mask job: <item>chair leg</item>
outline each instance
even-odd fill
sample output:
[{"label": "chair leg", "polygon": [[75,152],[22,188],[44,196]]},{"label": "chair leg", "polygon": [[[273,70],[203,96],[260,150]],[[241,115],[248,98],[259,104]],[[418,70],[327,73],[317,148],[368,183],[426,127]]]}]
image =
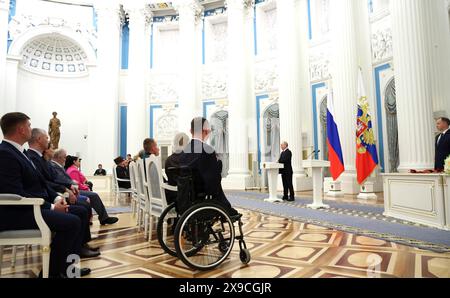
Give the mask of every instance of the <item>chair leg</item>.
[{"label": "chair leg", "polygon": [[3,257],[3,253],[4,247],[2,246],[0,246],[0,274],[1,276],[1,272]]},{"label": "chair leg", "polygon": [[152,238],[153,222],[153,218],[154,218],[151,214],[150,216],[149,230],[149,234],[148,241],[151,242]]},{"label": "chair leg", "polygon": [[11,266],[11,268],[15,268],[16,261],[17,251],[17,246],[13,246],[12,251]]},{"label": "chair leg", "polygon": [[50,246],[42,246],[42,262],[43,268],[42,275],[43,273],[43,278],[48,278],[49,274],[50,253]]},{"label": "chair leg", "polygon": [[144,233],[145,237],[147,237],[148,229],[148,224],[149,218],[147,217],[149,217],[148,213],[145,213],[144,216]]}]

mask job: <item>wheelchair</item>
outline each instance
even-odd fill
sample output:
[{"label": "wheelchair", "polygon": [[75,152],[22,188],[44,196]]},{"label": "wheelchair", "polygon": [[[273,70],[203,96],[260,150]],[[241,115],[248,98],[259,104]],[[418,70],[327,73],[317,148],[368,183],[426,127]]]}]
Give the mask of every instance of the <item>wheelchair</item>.
[{"label": "wheelchair", "polygon": [[[202,271],[214,269],[227,259],[233,248],[235,240],[239,240],[239,255],[242,263],[247,264],[251,261],[251,256],[244,240],[244,235],[242,229],[243,224],[241,220],[242,214],[231,216],[224,208],[209,197],[201,193],[197,194],[194,189],[194,176],[190,168],[170,168],[165,171],[174,171],[177,182],[177,199],[162,212],[157,224],[157,237],[161,247],[167,253],[182,260],[184,264],[193,269]],[[235,234],[235,223],[237,223],[239,234]],[[171,224],[165,224],[169,220]]]}]

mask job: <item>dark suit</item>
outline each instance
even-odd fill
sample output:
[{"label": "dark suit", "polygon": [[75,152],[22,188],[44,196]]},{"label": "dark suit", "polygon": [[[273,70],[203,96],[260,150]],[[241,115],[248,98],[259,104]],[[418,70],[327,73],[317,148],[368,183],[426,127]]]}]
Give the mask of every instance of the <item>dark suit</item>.
[{"label": "dark suit", "polygon": [[[81,226],[81,221],[79,217],[72,214],[58,212],[50,210],[51,204],[55,198],[54,193],[47,186],[39,173],[28,158],[15,147],[7,142],[3,141],[0,145],[0,193],[16,194],[24,197],[35,198],[42,198],[46,201],[41,208],[43,218],[49,227],[51,231],[56,232],[51,245],[50,270],[50,275],[58,275],[65,272],[68,264],[66,262],[68,255],[73,253],[78,254],[80,253],[82,237],[80,232]],[[31,229],[37,228],[32,209],[27,207],[0,206],[0,230]]]},{"label": "dark suit", "polygon": [[283,187],[283,199],[287,199],[288,197],[288,190],[289,192],[289,196],[292,200],[295,196],[292,180],[293,175],[292,162],[292,155],[291,151],[287,148],[281,154],[278,163],[284,164],[284,168],[279,170],[279,174],[280,173],[282,177]]},{"label": "dark suit", "polygon": [[[64,168],[57,164],[53,160],[49,164],[49,170],[53,180],[56,183],[62,184],[69,188],[71,185],[76,184],[65,171]],[[97,193],[89,191],[84,191],[80,190],[80,195],[84,196],[89,197],[91,206],[96,212],[100,221],[101,222],[107,219],[109,216],[101,199]]]},{"label": "dark suit", "polygon": [[446,158],[450,155],[450,128],[440,139],[438,144],[438,140],[440,135],[436,136],[435,143],[435,170],[443,170],[444,168],[444,162]]},{"label": "dark suit", "polygon": [[[172,155],[167,158],[165,164],[165,168],[166,170],[170,168],[178,168],[180,165],[180,161],[181,153],[173,153]],[[175,201],[177,197],[177,193],[173,191],[165,190],[166,200],[167,198],[168,204],[169,204]],[[175,178],[171,175],[170,171],[166,172],[168,179],[167,183],[172,186],[177,186],[177,182]]]},{"label": "dark suit", "polygon": [[100,175],[101,176],[105,176],[106,174],[106,170],[104,169],[97,169],[94,174],[94,176]]},{"label": "dark suit", "polygon": [[[49,162],[39,155],[36,151],[29,149],[26,153],[29,158],[33,163],[36,167],[37,170],[41,175],[45,181],[46,185],[55,191],[61,193],[65,192],[66,188],[71,188],[64,185],[54,182],[50,172],[49,166]],[[82,243],[85,244],[91,240],[91,235],[89,225],[89,220],[92,214],[91,208],[90,204],[83,200],[79,200],[76,204],[69,206],[68,212],[75,215],[79,216],[82,222],[81,230],[83,235]],[[81,208],[85,210],[85,212],[77,209]]]},{"label": "dark suit", "polygon": [[221,162],[217,159],[216,154],[213,148],[205,143],[195,139],[194,138],[180,154],[179,160],[180,166],[186,166],[193,170],[194,174],[194,186],[196,194],[203,193],[210,196],[229,211],[236,212],[232,208],[223,191],[221,185],[221,174],[222,166]]}]

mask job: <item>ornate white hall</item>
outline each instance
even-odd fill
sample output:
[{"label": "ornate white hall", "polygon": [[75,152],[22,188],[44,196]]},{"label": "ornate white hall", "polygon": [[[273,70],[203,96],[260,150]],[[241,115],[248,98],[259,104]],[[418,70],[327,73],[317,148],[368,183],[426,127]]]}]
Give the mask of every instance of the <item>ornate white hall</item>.
[{"label": "ornate white hall", "polygon": [[[450,116],[450,0],[174,0],[170,2],[155,0],[0,0],[0,115],[17,110],[30,116],[33,127],[47,129],[52,112],[56,111],[62,125],[60,147],[68,149],[68,153],[82,157],[83,173],[92,174],[100,162],[110,174],[116,156],[136,155],[142,148],[143,139],[150,137],[158,142],[163,162],[171,153],[173,137],[179,132],[189,132],[192,117],[202,116],[210,120],[212,131],[209,143],[220,153],[224,164],[222,185],[224,189],[243,192],[267,190],[268,178],[262,163],[278,161],[281,141],[287,141],[293,154],[294,190],[309,197],[313,187],[311,170],[304,166],[304,159],[328,160],[327,133],[327,100],[332,90],[335,107],[335,119],[340,135],[345,171],[337,183],[332,181],[328,169],[324,170],[324,194],[336,186],[350,202],[361,202],[355,196],[366,191],[378,195],[377,205],[385,206],[386,215],[445,230],[450,228],[449,178],[422,178],[432,183],[425,186],[394,186],[400,174],[413,169],[420,171],[434,168],[436,119]],[[356,153],[355,138],[360,73],[369,105],[379,163],[363,188],[357,183],[355,160]],[[413,206],[403,200],[402,190],[427,195],[428,186],[436,187],[423,207],[415,198]],[[382,274],[404,276],[408,272],[382,264]],[[447,252],[437,267],[448,271],[450,257]],[[347,265],[342,265],[332,256],[329,261],[350,275]],[[356,243],[356,234],[346,234],[347,243]],[[387,262],[397,262],[396,251]],[[115,263],[114,255],[107,261]],[[411,181],[421,181],[414,176]]]}]

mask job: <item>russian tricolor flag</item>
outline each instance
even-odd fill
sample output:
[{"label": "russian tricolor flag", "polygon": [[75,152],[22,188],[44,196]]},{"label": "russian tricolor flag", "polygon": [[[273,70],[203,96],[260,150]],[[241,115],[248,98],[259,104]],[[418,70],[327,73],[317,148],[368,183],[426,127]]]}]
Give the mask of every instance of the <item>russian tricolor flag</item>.
[{"label": "russian tricolor flag", "polygon": [[363,82],[362,72],[360,69],[358,79],[358,109],[357,120],[356,143],[356,162],[357,180],[360,185],[364,183],[366,179],[370,176],[378,164],[378,159],[375,138],[371,120],[370,109]]},{"label": "russian tricolor flag", "polygon": [[329,85],[329,92],[327,100],[327,142],[329,155],[330,167],[330,172],[335,182],[339,177],[345,170],[344,165],[342,150],[337,126],[335,121],[335,117],[334,102],[332,91]]}]

